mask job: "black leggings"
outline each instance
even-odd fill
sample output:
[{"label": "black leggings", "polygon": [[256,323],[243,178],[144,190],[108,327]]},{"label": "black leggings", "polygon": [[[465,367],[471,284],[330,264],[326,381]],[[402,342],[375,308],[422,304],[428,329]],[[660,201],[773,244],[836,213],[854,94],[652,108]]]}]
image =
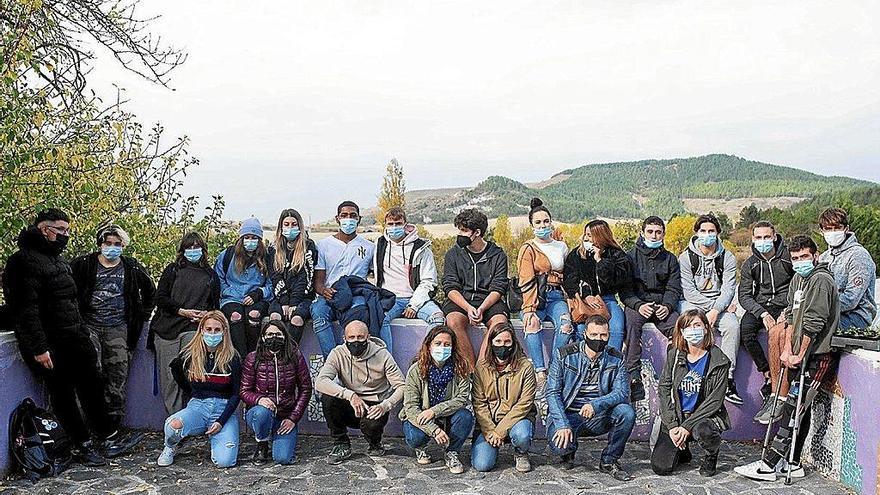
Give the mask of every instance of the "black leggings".
[{"label": "black leggings", "polygon": [[707,456],[717,456],[720,449],[721,439],[721,429],[716,419],[711,418],[698,423],[691,432],[683,451],[674,445],[669,435],[669,430],[663,424],[651,457],[651,466],[654,472],[659,475],[670,475],[680,462],[680,455],[685,451],[689,451],[691,440],[695,440],[706,452]]},{"label": "black leggings", "polygon": [[[236,350],[243,359],[250,352],[255,351],[259,338],[259,333],[262,320],[267,314],[268,305],[265,301],[261,301],[249,306],[245,306],[239,303],[227,303],[221,309],[229,321],[230,327],[230,332],[233,344]],[[241,315],[241,319],[236,322],[232,321],[232,313],[236,312]],[[249,317],[250,311],[259,311],[260,315],[256,318]]]}]

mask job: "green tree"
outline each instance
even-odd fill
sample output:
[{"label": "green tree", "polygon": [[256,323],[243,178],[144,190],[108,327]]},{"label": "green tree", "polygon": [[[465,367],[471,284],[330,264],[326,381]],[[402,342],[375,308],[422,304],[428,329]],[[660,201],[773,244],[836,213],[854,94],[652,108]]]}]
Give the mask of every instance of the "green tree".
[{"label": "green tree", "polygon": [[741,210],[740,217],[739,221],[736,226],[738,228],[747,228],[761,219],[760,215],[760,211],[753,202],[750,206],[745,207]]},{"label": "green tree", "polygon": [[397,162],[396,158],[392,158],[386,167],[386,172],[378,199],[378,204],[376,218],[378,225],[384,225],[385,215],[388,210],[394,207],[405,207],[405,194],[406,188],[403,167]]}]

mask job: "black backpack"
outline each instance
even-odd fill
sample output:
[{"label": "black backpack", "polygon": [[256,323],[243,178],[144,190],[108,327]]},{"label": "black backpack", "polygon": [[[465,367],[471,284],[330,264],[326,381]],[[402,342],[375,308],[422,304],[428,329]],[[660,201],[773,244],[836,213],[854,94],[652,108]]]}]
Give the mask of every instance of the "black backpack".
[{"label": "black backpack", "polygon": [[[717,256],[713,259],[714,263],[716,277],[718,278],[719,287],[723,286],[724,260],[725,256],[723,255]],[[690,249],[687,249],[692,273],[695,274],[701,263],[698,255]]]},{"label": "black backpack", "polygon": [[41,478],[54,476],[64,471],[70,465],[72,456],[70,439],[55,416],[36,405],[31,398],[25,398],[15,409],[10,417],[9,442],[13,472],[22,472],[31,482],[35,482]]}]

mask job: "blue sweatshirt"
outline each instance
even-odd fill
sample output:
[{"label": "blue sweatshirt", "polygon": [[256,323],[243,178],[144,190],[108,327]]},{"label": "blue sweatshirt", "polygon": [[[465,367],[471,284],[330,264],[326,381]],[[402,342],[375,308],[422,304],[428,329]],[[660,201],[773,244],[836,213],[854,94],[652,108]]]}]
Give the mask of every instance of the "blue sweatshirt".
[{"label": "blue sweatshirt", "polygon": [[[255,302],[264,301],[271,301],[273,297],[273,289],[271,277],[262,274],[254,263],[248,266],[243,273],[237,273],[234,250],[228,249],[223,251],[216,261],[215,270],[220,280],[221,292],[220,304],[221,308],[228,303],[241,303],[246,296],[251,295]],[[228,255],[233,257],[228,265],[228,271],[224,271],[224,259]]]}]

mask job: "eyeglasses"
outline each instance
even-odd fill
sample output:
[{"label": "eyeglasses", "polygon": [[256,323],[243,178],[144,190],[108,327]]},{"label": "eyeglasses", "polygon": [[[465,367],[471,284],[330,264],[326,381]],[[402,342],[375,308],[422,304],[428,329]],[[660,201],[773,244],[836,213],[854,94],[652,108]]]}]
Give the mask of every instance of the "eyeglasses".
[{"label": "eyeglasses", "polygon": [[65,228],[61,228],[54,226],[49,225],[47,227],[53,230],[56,234],[65,235],[69,235],[71,231],[70,227]]}]

